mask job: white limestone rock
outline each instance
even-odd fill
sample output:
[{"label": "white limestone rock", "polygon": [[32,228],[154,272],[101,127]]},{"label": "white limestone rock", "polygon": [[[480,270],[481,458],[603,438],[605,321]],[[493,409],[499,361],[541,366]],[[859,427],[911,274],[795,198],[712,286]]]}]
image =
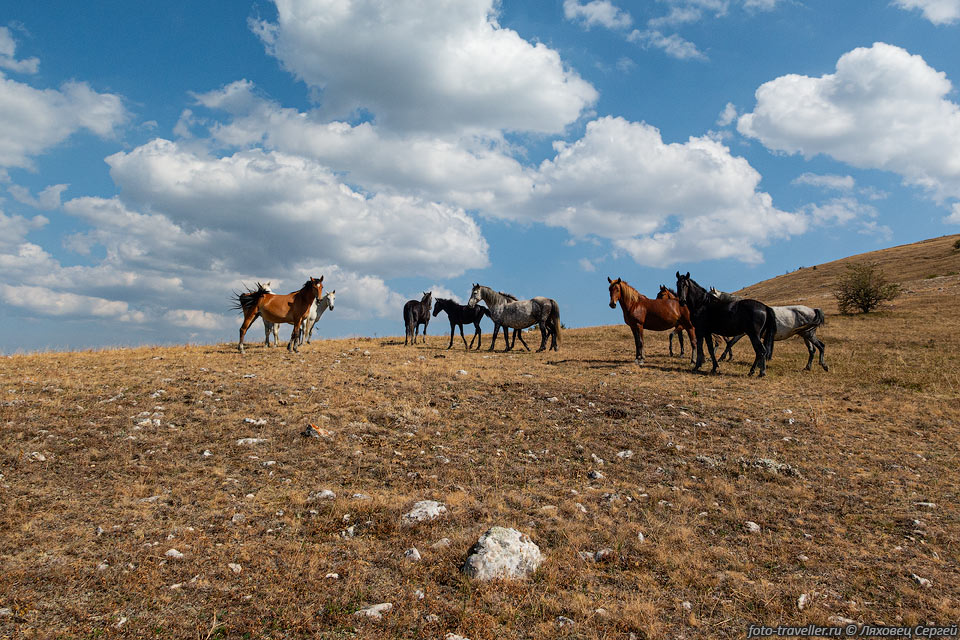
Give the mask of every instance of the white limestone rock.
[{"label": "white limestone rock", "polygon": [[544,559],[538,546],[526,535],[512,528],[494,526],[485,532],[471,548],[461,570],[470,577],[479,580],[523,578],[535,572]]},{"label": "white limestone rock", "polygon": [[419,522],[428,521],[438,518],[447,512],[446,508],[442,503],[431,500],[425,500],[416,502],[410,511],[402,516],[401,520],[402,524],[409,525],[415,524]]}]

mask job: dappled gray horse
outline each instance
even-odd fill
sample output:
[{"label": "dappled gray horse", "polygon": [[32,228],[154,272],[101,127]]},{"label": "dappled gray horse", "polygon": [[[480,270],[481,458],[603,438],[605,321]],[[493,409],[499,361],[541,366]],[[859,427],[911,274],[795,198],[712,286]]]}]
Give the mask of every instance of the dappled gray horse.
[{"label": "dappled gray horse", "polygon": [[[560,339],[560,330],[559,307],[556,301],[545,297],[538,297],[527,300],[518,300],[512,301],[506,296],[486,286],[474,284],[468,304],[473,307],[481,300],[485,301],[495,325],[492,344],[489,350],[493,350],[497,335],[501,327],[521,330],[537,324],[541,332],[542,341],[538,352],[546,349],[547,335],[551,336],[551,350],[558,350]],[[511,345],[508,344],[504,351],[510,350]]]},{"label": "dappled gray horse", "polygon": [[[804,369],[810,371],[815,353],[819,350],[819,364],[826,372],[828,368],[824,360],[824,344],[816,335],[817,328],[823,325],[825,320],[822,310],[799,305],[789,306],[772,306],[776,320],[776,332],[773,340],[780,341],[798,335],[803,339],[809,354],[808,361]],[[744,336],[742,334],[727,340],[727,346],[720,358],[721,362],[726,357],[732,360],[732,346]]]}]

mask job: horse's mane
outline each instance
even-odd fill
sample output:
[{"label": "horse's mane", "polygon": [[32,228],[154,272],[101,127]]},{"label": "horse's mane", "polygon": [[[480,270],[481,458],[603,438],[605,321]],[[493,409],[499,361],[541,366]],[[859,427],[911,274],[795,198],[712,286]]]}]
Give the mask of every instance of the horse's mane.
[{"label": "horse's mane", "polygon": [[499,294],[507,299],[512,302],[520,300],[515,295],[501,291],[498,291]]}]

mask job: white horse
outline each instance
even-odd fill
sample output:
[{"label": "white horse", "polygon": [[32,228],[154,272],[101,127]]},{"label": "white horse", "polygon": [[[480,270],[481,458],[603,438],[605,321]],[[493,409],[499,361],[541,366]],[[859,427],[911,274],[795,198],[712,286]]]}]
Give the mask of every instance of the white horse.
[{"label": "white horse", "polygon": [[[335,290],[332,290],[316,300],[315,304],[312,305],[300,333],[300,338],[298,346],[303,343],[306,333],[306,343],[310,343],[314,326],[327,309],[333,311],[335,302]],[[265,345],[270,347],[270,338],[272,333],[274,346],[279,345],[279,325],[268,321],[264,318],[265,338]],[[269,291],[269,282],[265,286]]]},{"label": "white horse", "polygon": [[[773,340],[780,341],[798,335],[802,338],[808,350],[809,358],[804,370],[810,371],[815,353],[819,350],[819,364],[825,371],[829,371],[824,359],[824,344],[816,335],[817,328],[823,325],[825,321],[824,315],[821,309],[816,309],[801,305],[791,305],[789,306],[772,306],[776,320],[776,332]],[[732,360],[732,346],[744,336],[740,335],[727,339],[727,345],[719,360],[728,357]]]},{"label": "white horse", "polygon": [[[489,350],[493,350],[500,327],[510,328],[524,329],[538,323],[542,339],[538,352],[546,349],[547,335],[551,336],[551,350],[558,350],[561,328],[559,314],[559,307],[556,301],[545,297],[538,297],[527,300],[511,300],[506,296],[486,286],[474,284],[467,306],[474,307],[481,299],[486,303],[495,326],[491,346]],[[510,349],[513,345],[507,345],[505,351]]]}]

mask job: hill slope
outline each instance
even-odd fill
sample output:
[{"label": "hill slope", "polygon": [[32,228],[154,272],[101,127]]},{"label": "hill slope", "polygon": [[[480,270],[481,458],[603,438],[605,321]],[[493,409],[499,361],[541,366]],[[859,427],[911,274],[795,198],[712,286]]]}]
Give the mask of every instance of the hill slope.
[{"label": "hill slope", "polygon": [[811,306],[820,306],[826,311],[836,311],[836,304],[832,293],[835,281],[845,272],[848,265],[863,262],[876,262],[890,281],[901,283],[908,292],[923,291],[940,287],[957,287],[960,280],[960,253],[953,245],[960,238],[959,234],[936,238],[852,256],[812,267],[808,267],[743,288],[736,293],[743,296],[758,299],[771,304],[789,304],[802,303]]}]

